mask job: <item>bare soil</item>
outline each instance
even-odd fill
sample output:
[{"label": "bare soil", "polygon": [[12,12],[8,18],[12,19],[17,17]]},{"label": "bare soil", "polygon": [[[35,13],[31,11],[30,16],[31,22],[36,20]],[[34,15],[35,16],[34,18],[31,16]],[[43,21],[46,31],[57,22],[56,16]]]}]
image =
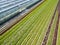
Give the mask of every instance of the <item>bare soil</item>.
[{"label": "bare soil", "polygon": [[59,0],[58,6],[57,10],[58,8],[58,19],[56,25],[55,31],[54,34],[53,41],[52,45],[56,45],[57,37],[58,33],[58,29],[60,17],[60,2]]}]

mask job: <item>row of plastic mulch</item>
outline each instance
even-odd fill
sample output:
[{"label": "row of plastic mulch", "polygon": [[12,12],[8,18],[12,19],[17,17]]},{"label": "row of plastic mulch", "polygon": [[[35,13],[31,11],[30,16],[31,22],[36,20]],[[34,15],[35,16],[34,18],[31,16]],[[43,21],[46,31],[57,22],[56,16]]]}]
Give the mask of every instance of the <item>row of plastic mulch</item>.
[{"label": "row of plastic mulch", "polygon": [[33,6],[42,0],[33,0],[35,1],[31,0],[1,0],[0,3],[0,34],[6,31],[7,30],[19,21],[27,14],[25,13],[27,13],[31,10],[29,9],[33,7],[31,6]]}]

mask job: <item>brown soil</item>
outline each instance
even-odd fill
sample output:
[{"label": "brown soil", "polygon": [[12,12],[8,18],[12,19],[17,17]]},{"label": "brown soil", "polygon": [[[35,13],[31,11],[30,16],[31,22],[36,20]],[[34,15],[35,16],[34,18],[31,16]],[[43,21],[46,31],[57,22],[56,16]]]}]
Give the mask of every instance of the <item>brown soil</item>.
[{"label": "brown soil", "polygon": [[52,45],[56,45],[57,38],[58,32],[59,21],[60,19],[59,20],[60,16],[60,2],[59,0],[58,9],[58,19],[56,25],[56,26],[54,34]]}]

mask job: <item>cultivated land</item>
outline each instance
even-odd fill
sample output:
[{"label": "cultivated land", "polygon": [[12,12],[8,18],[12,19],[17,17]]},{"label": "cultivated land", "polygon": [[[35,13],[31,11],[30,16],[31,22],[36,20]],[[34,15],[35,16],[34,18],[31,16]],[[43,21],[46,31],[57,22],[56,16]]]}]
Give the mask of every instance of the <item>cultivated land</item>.
[{"label": "cultivated land", "polygon": [[[40,5],[30,13],[24,18],[15,25],[10,29],[2,35],[0,37],[0,45],[6,45],[4,44],[9,45],[42,45],[44,39],[47,31],[51,22],[52,19],[55,11],[56,9],[57,3],[58,5],[58,0],[52,0],[54,1],[50,0],[46,0],[45,2]],[[56,11],[54,18],[51,25],[50,32],[48,36],[48,37],[46,45],[52,45],[55,32],[55,30],[58,18],[58,12]],[[57,44],[58,45],[59,45],[59,39]],[[58,40],[59,38],[60,36],[58,36]],[[60,27],[60,26],[59,25],[59,27]],[[60,31],[60,28],[59,29]],[[59,33],[58,32],[58,34],[59,34]]]}]

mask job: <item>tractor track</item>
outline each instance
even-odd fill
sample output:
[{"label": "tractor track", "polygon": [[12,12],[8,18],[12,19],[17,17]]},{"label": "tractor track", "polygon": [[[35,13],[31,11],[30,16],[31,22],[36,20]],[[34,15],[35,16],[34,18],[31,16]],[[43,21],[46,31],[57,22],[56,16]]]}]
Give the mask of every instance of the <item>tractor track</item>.
[{"label": "tractor track", "polygon": [[55,32],[54,33],[52,45],[56,45],[57,40],[58,30],[59,23],[60,19],[60,0],[59,1],[58,6],[57,10],[58,8],[58,19],[56,25]]}]

